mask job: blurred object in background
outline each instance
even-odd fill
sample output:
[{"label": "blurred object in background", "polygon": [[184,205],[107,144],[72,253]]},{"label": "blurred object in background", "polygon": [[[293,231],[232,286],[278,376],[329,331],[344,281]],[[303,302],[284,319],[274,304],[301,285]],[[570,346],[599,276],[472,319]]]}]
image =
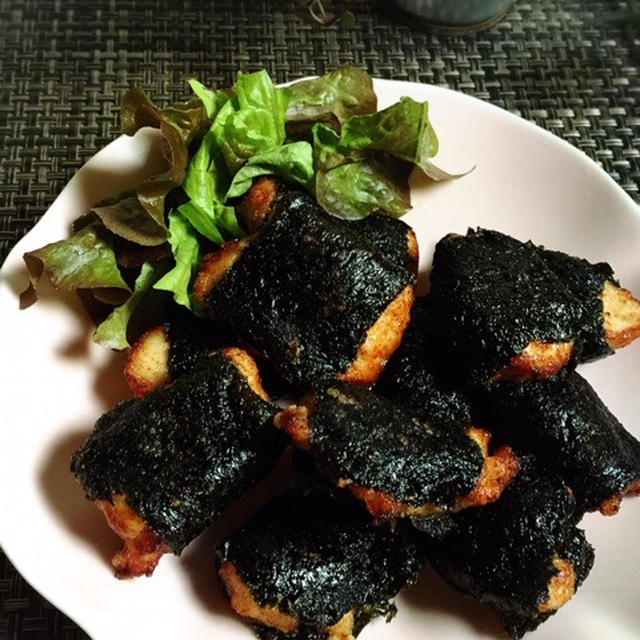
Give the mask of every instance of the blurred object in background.
[{"label": "blurred object in background", "polygon": [[[514,0],[379,0],[377,5],[415,28],[453,35],[476,32],[490,27],[500,20],[514,4]],[[342,26],[353,26],[356,20],[350,9],[361,3],[375,0],[281,0],[280,5],[283,10],[299,15],[307,21],[325,26],[329,26],[339,22]]]},{"label": "blurred object in background", "polygon": [[631,25],[640,26],[640,0],[628,0],[626,7],[622,6],[613,11],[608,11],[601,15],[596,14],[594,21],[594,25],[599,20],[605,24],[612,24],[622,26],[627,26]]},{"label": "blurred object in background", "polygon": [[414,27],[451,35],[476,32],[490,27],[504,17],[514,3],[514,0],[388,0],[379,3],[404,21],[409,23]]},{"label": "blurred object in background", "polygon": [[284,10],[294,12],[308,20],[318,23],[323,26],[328,26],[340,21],[350,24],[354,22],[354,18],[349,9],[363,0],[356,0],[336,1],[328,0],[296,0],[292,1],[282,0],[281,4]]}]

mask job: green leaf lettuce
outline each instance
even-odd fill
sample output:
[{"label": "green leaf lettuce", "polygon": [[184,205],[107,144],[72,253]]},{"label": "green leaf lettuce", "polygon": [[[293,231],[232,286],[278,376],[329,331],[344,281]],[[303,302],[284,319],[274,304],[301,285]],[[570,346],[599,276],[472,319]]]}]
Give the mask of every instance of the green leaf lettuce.
[{"label": "green leaf lettuce", "polygon": [[189,287],[192,278],[200,263],[200,245],[195,231],[189,222],[182,216],[179,211],[169,213],[169,239],[176,265],[168,272],[153,286],[157,289],[172,292],[175,302],[188,308],[192,309]]},{"label": "green leaf lettuce", "polygon": [[49,244],[41,248],[24,254],[24,260],[30,276],[30,286],[21,297],[21,307],[36,301],[35,286],[43,274],[47,275],[55,288],[66,291],[73,291],[79,289],[108,290],[111,295],[115,293],[122,299],[127,296],[130,290],[118,268],[112,244],[112,235],[98,223],[92,223],[81,229],[68,239]]},{"label": "green leaf lettuce", "polygon": [[[232,192],[239,195],[245,191],[250,177],[267,172],[266,164],[283,168],[287,163],[295,174],[292,178],[308,181],[305,171],[300,166],[300,162],[312,163],[310,150],[305,159],[296,161],[300,154],[282,147],[285,137],[285,113],[288,100],[288,90],[275,87],[265,70],[249,74],[239,73],[235,87],[235,97],[227,100],[196,82],[191,83],[192,88],[204,101],[213,120],[188,166],[182,188],[191,201],[179,210],[198,232],[213,242],[221,242],[225,234],[236,238],[244,235],[237,221],[233,208],[225,204]],[[239,171],[241,175],[232,187],[233,176]],[[259,168],[256,159],[262,159],[263,166]],[[251,169],[244,169],[251,164]]]},{"label": "green leaf lettuce", "polygon": [[346,122],[341,131],[340,146],[341,150],[349,154],[366,151],[382,151],[394,157],[411,163],[420,168],[425,175],[434,180],[444,180],[454,177],[434,166],[430,159],[438,152],[438,139],[430,122],[428,112],[428,102],[419,102],[404,96],[399,102],[377,113],[352,117]]},{"label": "green leaf lettuce", "polygon": [[278,147],[251,157],[247,162],[235,175],[225,198],[237,197],[244,194],[251,186],[254,179],[259,176],[272,174],[284,177],[291,181],[296,182],[308,189],[313,189],[314,167],[313,150],[311,145],[303,140]]},{"label": "green leaf lettuce", "polygon": [[184,181],[189,156],[187,146],[195,139],[203,135],[210,123],[205,106],[198,97],[185,103],[176,103],[163,109],[158,108],[139,87],[133,87],[123,95],[121,114],[122,129],[128,135],[133,135],[141,128],[146,126],[159,129],[164,139],[168,168],[161,173],[145,179],[136,187],[135,192],[124,194],[119,198],[100,203],[94,210],[108,229],[126,239],[141,245],[154,246],[166,242],[167,230],[165,219],[165,198],[168,193]]},{"label": "green leaf lettuce", "polygon": [[207,116],[210,120],[214,119],[218,112],[222,107],[230,98],[228,92],[221,90],[211,90],[194,78],[188,80],[190,87],[203,104],[206,110]]},{"label": "green leaf lettuce", "polygon": [[295,82],[290,87],[290,98],[286,113],[287,128],[292,133],[302,133],[310,130],[314,123],[323,122],[337,129],[353,115],[373,113],[377,110],[377,98],[373,88],[373,80],[366,71],[348,65],[344,65],[335,70],[317,78]]},{"label": "green leaf lettuce", "polygon": [[121,305],[115,308],[111,313],[96,329],[93,336],[93,340],[104,347],[119,350],[127,348],[129,344],[127,337],[127,331],[132,315],[141,304],[149,291],[167,269],[166,261],[144,263],[135,282],[132,295]]},{"label": "green leaf lettuce", "polygon": [[245,75],[239,71],[236,84],[235,111],[225,119],[223,135],[218,137],[228,168],[232,173],[236,171],[252,156],[282,145],[285,139],[285,116],[289,93],[288,89],[275,87],[265,70]]},{"label": "green leaf lettuce", "polygon": [[329,212],[336,216],[350,219],[363,217],[375,211],[382,211],[394,216],[400,216],[410,208],[408,181],[411,166],[417,166],[432,180],[442,180],[454,177],[435,167],[430,160],[438,151],[438,141],[428,116],[428,103],[415,101],[409,98],[402,98],[399,102],[379,112],[353,116],[346,121],[339,134],[320,122],[313,127],[314,152],[316,167],[316,196],[320,204]]}]

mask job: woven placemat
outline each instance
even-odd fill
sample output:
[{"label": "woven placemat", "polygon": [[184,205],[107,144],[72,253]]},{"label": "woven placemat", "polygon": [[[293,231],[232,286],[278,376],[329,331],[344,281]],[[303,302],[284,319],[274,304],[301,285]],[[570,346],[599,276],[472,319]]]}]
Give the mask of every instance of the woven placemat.
[{"label": "woven placemat", "polygon": [[[144,86],[159,104],[186,96],[185,78],[194,75],[210,85],[229,85],[238,68],[248,71],[265,67],[278,82],[324,72],[346,61],[364,67],[374,76],[428,83],[449,87],[491,102],[531,120],[572,143],[595,160],[636,200],[640,193],[640,153],[636,147],[640,134],[638,58],[640,54],[640,31],[601,23],[603,12],[625,6],[625,2],[518,1],[507,17],[492,29],[472,37],[445,37],[422,33],[397,22],[373,2],[358,5],[356,27],[322,29],[276,11],[273,1],[127,0],[0,0],[0,261],[41,216],[70,177],[89,157],[119,134],[119,97],[133,82]],[[0,554],[0,640],[80,638],[87,637],[24,582]]]}]

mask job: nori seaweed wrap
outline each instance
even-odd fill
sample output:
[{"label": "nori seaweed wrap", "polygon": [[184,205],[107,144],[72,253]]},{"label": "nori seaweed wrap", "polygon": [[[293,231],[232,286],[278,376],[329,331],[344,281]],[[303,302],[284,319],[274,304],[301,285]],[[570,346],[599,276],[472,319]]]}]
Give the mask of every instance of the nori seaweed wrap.
[{"label": "nori seaweed wrap", "polygon": [[594,560],[593,549],[586,540],[583,531],[575,527],[575,501],[559,477],[538,468],[531,457],[524,461],[521,471],[497,502],[484,508],[464,511],[455,516],[457,528],[441,541],[430,541],[427,545],[427,555],[435,570],[448,582],[465,594],[493,607],[511,637],[517,638],[534,629],[566,602],[588,575]]},{"label": "nori seaweed wrap", "polygon": [[318,469],[337,486],[346,487],[365,504],[370,513],[381,520],[408,516],[417,527],[438,533],[447,528],[449,512],[495,500],[518,470],[518,461],[508,447],[503,447],[493,456],[488,457],[488,441],[491,435],[482,430],[451,427],[441,428],[431,423],[419,412],[350,384],[337,381],[322,385],[303,399],[303,405],[291,407],[276,416],[275,423],[290,435],[296,446],[310,454]]},{"label": "nori seaweed wrap", "polygon": [[384,256],[395,264],[403,267],[412,273],[417,272],[417,243],[415,255],[407,245],[413,241],[408,240],[414,233],[410,226],[401,220],[387,215],[374,213],[360,220],[354,221],[344,221],[345,226],[353,230],[353,232],[371,245]]},{"label": "nori seaweed wrap", "polygon": [[[203,295],[204,306],[210,316],[233,326],[240,339],[270,361],[286,381],[300,388],[343,374],[354,362],[368,331],[391,303],[403,299],[407,318],[413,299],[412,286],[415,276],[405,268],[394,263],[348,224],[325,213],[309,194],[288,189],[277,189],[271,205],[272,215],[266,219],[219,281]],[[405,326],[396,320],[391,324],[396,335],[385,337],[384,343],[397,346]],[[384,363],[386,356],[380,358],[379,369]]]},{"label": "nori seaweed wrap", "polygon": [[[156,390],[141,398],[124,402],[99,419],[87,441],[72,457],[71,469],[81,483],[88,499],[105,504],[108,510],[120,504],[122,496],[133,513],[176,555],[212,522],[228,504],[270,471],[284,447],[284,439],[271,424],[276,407],[259,396],[247,378],[226,355],[215,351],[194,369],[167,386]],[[125,566],[119,575],[132,575]],[[144,571],[149,574],[155,564]]]},{"label": "nori seaweed wrap", "polygon": [[478,396],[477,408],[482,418],[496,430],[518,450],[535,455],[539,461],[560,475],[573,492],[580,512],[599,509],[608,515],[617,512],[621,498],[627,492],[640,494],[640,443],[611,413],[588,382],[576,372],[563,372],[553,378],[516,384],[510,383],[493,384],[490,390]]},{"label": "nori seaweed wrap", "polygon": [[237,340],[229,326],[206,318],[200,318],[184,308],[173,305],[165,326],[166,335],[169,345],[168,366],[170,377],[173,380],[193,369],[201,358],[213,350],[236,344]]},{"label": "nori seaweed wrap", "polygon": [[344,633],[345,638],[356,635],[374,616],[383,615],[390,619],[396,611],[391,601],[397,592],[414,581],[422,564],[418,548],[402,527],[394,529],[372,525],[369,517],[356,503],[336,498],[319,489],[306,495],[301,491],[290,490],[267,505],[243,527],[223,541],[217,552],[221,574],[235,611],[250,618],[258,636],[270,639],[326,640],[332,631]]},{"label": "nori seaweed wrap", "polygon": [[465,393],[451,384],[449,376],[439,359],[432,343],[430,330],[431,324],[427,298],[417,298],[411,311],[411,319],[400,346],[389,361],[375,388],[377,393],[418,410],[432,423],[444,428],[463,427],[471,424],[471,404]]},{"label": "nori seaweed wrap", "polygon": [[[207,354],[213,350],[236,344],[238,340],[236,336],[229,326],[208,318],[201,318],[186,310],[172,313],[163,326],[165,337],[168,344],[167,366],[168,380],[173,380],[196,367],[202,358],[206,358]],[[255,356],[259,368],[263,386],[271,396],[277,396],[288,395],[291,391],[290,386],[279,376],[271,364],[258,356]]]},{"label": "nori seaweed wrap", "polygon": [[547,266],[535,248],[499,232],[480,229],[463,236],[451,234],[441,239],[436,246],[431,274],[431,288],[430,299],[433,311],[435,339],[445,353],[455,360],[461,380],[476,385],[484,385],[506,367],[532,343],[559,344],[567,345],[566,363],[571,354],[572,343],[579,337],[583,326],[585,310],[580,301]]},{"label": "nori seaweed wrap", "polygon": [[583,318],[579,343],[579,348],[575,350],[574,357],[575,362],[584,362],[612,354],[613,350],[607,342],[604,329],[603,304],[601,296],[606,281],[617,285],[613,275],[613,269],[606,263],[591,263],[586,260],[561,252],[538,248],[539,254],[548,268],[552,270],[559,279],[581,302],[584,308]]}]

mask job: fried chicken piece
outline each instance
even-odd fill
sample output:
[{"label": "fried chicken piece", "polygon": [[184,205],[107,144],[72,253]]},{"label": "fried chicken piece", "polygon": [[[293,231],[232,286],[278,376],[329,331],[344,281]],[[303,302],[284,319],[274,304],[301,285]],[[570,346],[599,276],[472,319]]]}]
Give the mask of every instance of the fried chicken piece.
[{"label": "fried chicken piece", "polygon": [[423,416],[362,389],[339,383],[329,383],[303,398],[301,406],[290,407],[276,416],[275,424],[289,435],[297,447],[310,453],[317,467],[338,486],[347,488],[364,503],[368,511],[379,520],[409,516],[416,524],[421,519],[454,513],[463,508],[482,505],[495,501],[518,471],[519,462],[509,447],[503,444],[495,453],[489,454],[490,433],[477,427],[459,428],[440,428],[428,422]]},{"label": "fried chicken piece", "polygon": [[527,381],[553,376],[566,367],[607,355],[640,335],[640,303],[616,283],[610,266],[604,263],[593,264],[585,260],[525,243],[495,231],[479,229],[462,236],[451,234],[440,240],[436,247],[431,278],[432,287],[430,297],[436,342],[442,345],[441,357],[451,354],[463,383],[481,387],[495,381]]},{"label": "fried chicken piece", "polygon": [[224,540],[217,552],[220,576],[236,613],[248,619],[260,637],[302,639],[310,637],[329,640],[352,640],[371,618],[381,614],[393,615],[395,610],[391,601],[398,591],[414,581],[421,564],[417,546],[400,526],[395,532],[386,527],[374,527],[364,512],[355,504],[333,496],[322,490],[316,489],[308,493],[292,489],[267,505],[238,531]]},{"label": "fried chicken piece", "polygon": [[523,460],[521,471],[496,502],[481,509],[466,509],[455,516],[456,526],[441,540],[426,541],[427,556],[435,569],[442,577],[466,595],[491,605],[512,638],[517,638],[534,629],[567,602],[587,576],[593,564],[593,550],[586,540],[583,532],[575,527],[575,501],[559,477],[538,467],[531,456]]},{"label": "fried chicken piece", "polygon": [[623,496],[640,494],[640,443],[610,412],[587,381],[577,373],[566,371],[553,378],[516,384],[510,383],[494,384],[489,390],[477,394],[476,407],[484,420],[519,452],[533,454],[560,475],[574,495],[580,512],[598,510],[607,515],[616,514]]},{"label": "fried chicken piece", "polygon": [[498,232],[480,229],[464,236],[450,234],[439,241],[436,247],[431,275],[430,303],[436,340],[455,362],[463,382],[483,386],[493,379],[508,380],[531,379],[553,375],[570,362],[583,320],[584,309],[580,302],[545,264],[535,248]]},{"label": "fried chicken piece", "polygon": [[276,409],[263,390],[255,362],[246,352],[237,348],[228,348],[209,355],[192,371],[141,398],[125,401],[100,418],[86,442],[72,457],[71,469],[81,483],[88,498],[96,503],[115,532],[123,538],[124,548],[112,558],[118,578],[152,573],[161,555],[170,551],[177,554],[215,519],[227,505],[270,471],[284,448],[284,438],[273,428],[272,419]]},{"label": "fried chicken piece", "polygon": [[640,335],[640,302],[634,298],[628,290],[621,288],[615,279],[613,270],[608,263],[593,263],[561,252],[538,248],[539,254],[545,263],[559,279],[581,302],[585,309],[584,320],[575,358],[576,362],[584,362],[611,354],[614,350],[625,346]]},{"label": "fried chicken piece", "polygon": [[[256,233],[246,241],[226,243],[216,252],[205,257],[202,270],[196,278],[195,293],[208,315],[233,327],[242,343],[269,361],[286,382],[298,388],[305,388],[322,379],[337,377],[365,386],[373,383],[398,344],[407,325],[412,304],[417,248],[415,237],[407,225],[399,221],[375,220],[362,225],[341,220],[325,213],[309,195],[265,178],[256,183],[239,207],[246,225]],[[376,240],[374,230],[381,226],[390,231],[388,239]]]}]

